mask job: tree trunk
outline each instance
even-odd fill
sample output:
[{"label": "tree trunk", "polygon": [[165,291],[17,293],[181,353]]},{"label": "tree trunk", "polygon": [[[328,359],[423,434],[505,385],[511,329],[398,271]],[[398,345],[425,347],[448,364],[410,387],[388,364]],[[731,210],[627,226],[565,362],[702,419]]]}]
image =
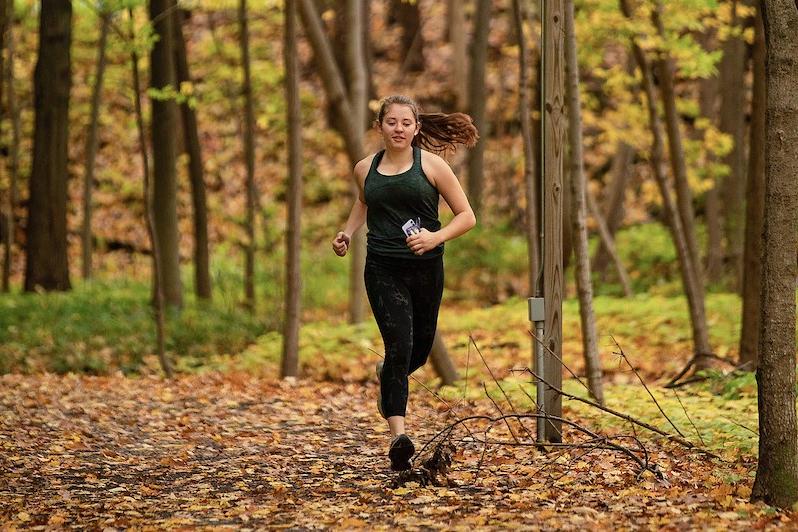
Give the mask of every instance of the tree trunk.
[{"label": "tree trunk", "polygon": [[300,259],[301,239],[302,185],[302,163],[301,118],[297,48],[296,0],[285,0],[285,27],[283,52],[285,68],[285,84],[287,108],[288,182],[287,208],[285,316],[283,326],[283,346],[281,372],[282,377],[298,375],[299,366],[299,333],[301,318],[301,263]]},{"label": "tree trunk", "polygon": [[420,72],[424,70],[424,58],[423,53],[424,43],[421,31],[421,20],[418,1],[410,2],[402,0],[392,0],[391,10],[396,20],[402,28],[401,46],[403,53],[401,72]]},{"label": "tree trunk", "polygon": [[[695,218],[693,204],[693,196],[689,185],[683,146],[681,138],[680,122],[676,104],[674,74],[674,64],[669,55],[655,61],[659,78],[659,84],[664,110],[671,165],[675,183],[677,206],[690,256],[692,269],[691,275],[695,277],[696,283],[700,290],[700,296],[703,301],[703,278],[701,256],[699,251],[695,234]],[[652,14],[653,20],[660,36],[665,39],[665,30],[660,17],[661,5],[658,0]],[[706,359],[701,357],[698,362],[699,367],[704,367]]]},{"label": "tree trunk", "polygon": [[[10,276],[14,225],[15,193],[15,182],[9,178],[9,188],[7,197],[6,210],[4,214],[6,227],[3,236],[3,247],[4,251],[2,277],[2,292],[10,292]],[[10,104],[6,108],[6,113],[2,114],[3,93],[5,86],[7,64],[5,60],[5,50],[9,49],[9,64],[11,60],[11,47],[7,45],[6,41],[11,39],[11,22],[12,11],[8,8],[14,4],[6,0],[0,0],[0,119],[7,116],[12,118]],[[9,75],[8,79],[13,81],[13,77]],[[7,170],[7,165],[2,168]]]},{"label": "tree trunk", "polygon": [[[544,26],[544,53],[542,72],[545,103],[543,119],[544,126],[543,174],[546,179],[543,192],[545,205],[543,258],[544,264],[545,332],[544,343],[546,350],[543,377],[553,386],[560,388],[562,383],[562,345],[563,253],[562,239],[563,229],[562,190],[564,167],[564,145],[566,129],[565,101],[564,10],[563,0],[552,0],[544,3],[542,18]],[[545,413],[559,417],[562,413],[562,397],[552,389],[547,389],[545,395]],[[545,424],[544,439],[550,442],[562,442],[561,422],[549,419]]]},{"label": "tree trunk", "polygon": [[468,70],[467,53],[467,39],[465,9],[466,1],[462,0],[448,0],[447,4],[448,26],[448,38],[452,48],[452,70],[451,87],[455,97],[455,110],[465,110],[467,105],[467,74]]},{"label": "tree trunk", "polygon": [[[193,212],[195,293],[199,299],[212,299],[209,259],[208,220],[203,165],[196,113],[187,101],[180,104],[185,145],[189,156],[188,172],[191,186],[191,193]],[[182,10],[177,9],[174,14],[175,60],[177,80],[179,84],[192,81],[190,74],[186,44],[183,34],[183,25],[185,16]]]},{"label": "tree trunk", "polygon": [[242,92],[244,97],[244,151],[246,170],[246,211],[245,228],[247,239],[245,246],[245,261],[244,284],[246,306],[253,312],[255,308],[255,290],[254,279],[255,257],[255,213],[257,205],[257,195],[255,181],[255,147],[254,143],[255,123],[251,79],[251,67],[249,51],[249,38],[246,0],[239,0],[238,18],[240,31],[240,39],[241,57],[243,72]]},{"label": "tree trunk", "polygon": [[752,57],[753,80],[749,160],[746,196],[746,216],[742,302],[742,321],[739,354],[739,364],[752,371],[757,369],[759,356],[758,349],[758,334],[760,315],[759,305],[762,243],[761,239],[764,204],[765,176],[765,124],[766,102],[765,71],[765,45],[761,8],[756,6],[755,34]]},{"label": "tree trunk", "polygon": [[528,296],[533,296],[540,263],[538,225],[538,205],[537,188],[535,184],[535,151],[533,146],[531,105],[529,93],[530,83],[529,74],[527,40],[524,31],[524,21],[526,17],[522,7],[521,0],[513,0],[513,12],[515,29],[519,45],[519,112],[521,124],[524,155],[524,178],[526,197],[526,235],[529,267],[528,272]]},{"label": "tree trunk", "polygon": [[[16,212],[19,194],[18,188],[19,158],[21,131],[20,114],[17,104],[14,82],[14,70],[15,48],[13,28],[10,26],[5,38],[8,52],[4,75],[7,93],[7,111],[10,118],[12,135],[10,149],[9,181],[7,238],[3,268],[3,290],[7,292],[10,288],[10,272],[13,259],[12,249],[15,242],[16,224]],[[8,2],[8,9],[13,11],[13,2]],[[11,14],[8,19],[11,21]]]},{"label": "tree trunk", "polygon": [[618,254],[613,235],[610,232],[590,191],[586,189],[585,193],[589,212],[593,216],[597,226],[601,243],[614,265],[625,296],[626,298],[634,296],[629,275]]},{"label": "tree trunk", "polygon": [[35,99],[35,120],[33,158],[30,180],[26,255],[25,291],[71,289],[68,265],[66,215],[67,200],[68,154],[68,117],[71,82],[71,66],[70,61],[72,6],[70,0],[52,0],[42,4],[40,11],[40,29],[39,52],[34,77]]},{"label": "tree trunk", "polygon": [[[706,264],[706,277],[709,282],[717,282],[721,279],[723,271],[723,258],[722,229],[719,179],[711,170],[715,162],[714,157],[710,150],[707,150],[706,159],[703,163],[708,172],[705,178],[712,181],[712,185],[705,195],[705,219],[707,231]],[[719,88],[717,75],[700,80],[699,90],[699,107],[701,116],[705,117],[712,125],[719,122],[717,104]],[[714,33],[708,33],[703,36],[703,46],[708,50],[714,49]],[[699,130],[693,130],[697,141],[703,142]]]},{"label": "tree trunk", "polygon": [[83,194],[83,216],[81,236],[82,244],[82,275],[85,280],[92,277],[92,233],[91,229],[92,213],[92,195],[94,176],[94,166],[97,149],[98,126],[103,78],[106,64],[106,57],[107,39],[110,27],[110,13],[102,11],[100,15],[100,37],[98,45],[98,53],[91,104],[91,111],[89,129],[87,135],[85,151],[85,168]]},{"label": "tree trunk", "polygon": [[474,35],[471,52],[471,67],[469,79],[469,109],[473,122],[480,134],[480,139],[474,148],[469,152],[468,165],[468,191],[470,200],[474,213],[479,217],[482,209],[484,181],[484,155],[485,147],[488,137],[488,127],[485,115],[486,107],[485,76],[488,38],[490,26],[490,16],[491,4],[490,0],[477,0],[477,11],[474,21]]},{"label": "tree trunk", "polygon": [[441,380],[441,385],[453,385],[459,378],[457,370],[454,365],[439,331],[437,331],[435,335],[430,354],[430,360],[434,370]]},{"label": "tree trunk", "polygon": [[[174,98],[161,99],[151,98],[151,125],[153,168],[153,199],[155,234],[162,257],[161,268],[162,288],[166,304],[178,308],[182,306],[182,285],[180,275],[178,222],[177,214],[176,152],[175,139],[177,113]],[[151,0],[149,9],[154,33],[158,38],[151,51],[150,59],[151,71],[150,88],[159,91],[175,87],[175,77],[173,43],[173,27],[171,12],[174,8],[174,0]]]},{"label": "tree trunk", "polygon": [[[606,226],[609,235],[613,237],[622,224],[625,214],[624,202],[626,193],[626,189],[630,174],[630,169],[635,157],[635,152],[633,147],[623,141],[619,141],[612,162],[610,173],[612,181],[607,187],[607,191],[604,196],[603,218],[606,222]],[[602,238],[596,251],[592,264],[593,271],[603,277],[611,258]]]},{"label": "tree trunk", "polygon": [[[312,0],[299,0],[299,10],[307,36],[312,46],[328,101],[336,111],[349,159],[352,166],[365,156],[363,144],[362,122],[356,122],[355,116],[363,116],[360,111],[355,115],[354,104],[349,101],[342,74],[336,65],[330,45],[322,26],[321,20]],[[363,280],[363,265],[365,261],[365,247],[361,230],[353,235],[353,241],[350,277],[350,297],[349,314],[350,322],[357,323],[364,319],[365,286]]]},{"label": "tree trunk", "polygon": [[[704,304],[703,289],[696,277],[681,218],[671,195],[664,167],[664,145],[662,135],[662,127],[656,106],[656,97],[653,85],[651,69],[642,49],[632,40],[633,54],[641,72],[642,88],[645,96],[649,122],[653,140],[651,155],[652,170],[662,197],[664,210],[679,261],[683,284],[687,299],[691,322],[695,358],[696,362],[710,353],[709,340]],[[620,0],[621,9],[627,18],[632,18],[628,0]]]},{"label": "tree trunk", "polygon": [[[746,66],[746,44],[741,36],[731,35],[726,41],[723,47],[723,56],[719,69],[721,103],[720,114],[720,130],[731,136],[734,144],[731,152],[724,157],[723,161],[729,168],[729,172],[723,179],[721,188],[722,210],[726,247],[726,258],[736,291],[740,291],[741,285],[745,203],[745,145],[744,141],[745,123],[746,93],[744,81]],[[741,21],[737,15],[737,0],[731,0],[732,18],[731,24],[742,32]]]},{"label": "tree trunk", "polygon": [[798,54],[798,3],[793,0],[762,0],[766,45],[766,78],[765,203],[763,227],[759,341],[760,362],[757,371],[759,417],[759,460],[752,495],[752,500],[762,500],[771,505],[787,509],[798,501],[798,430],[796,426],[796,306],[795,297],[797,269],[798,229],[798,155],[794,147],[798,144]]},{"label": "tree trunk", "polygon": [[566,94],[568,105],[568,139],[570,147],[570,185],[573,202],[571,209],[572,234],[574,239],[575,273],[579,303],[583,345],[583,353],[590,391],[599,405],[604,403],[601,365],[599,359],[595,317],[593,309],[593,297],[586,222],[586,183],[583,164],[582,127],[579,86],[579,74],[577,58],[573,0],[564,0],[565,38]]},{"label": "tree trunk", "polygon": [[[150,186],[150,172],[141,100],[141,86],[138,65],[138,56],[134,47],[131,52],[131,62],[135,113],[138,132],[143,172],[143,198],[147,231],[152,251],[153,259],[154,313],[156,332],[156,350],[162,368],[167,378],[173,378],[173,371],[170,361],[165,352],[165,325],[164,321],[165,305],[165,296],[163,288],[162,265],[162,258],[155,219],[153,193]],[[134,36],[134,19],[133,10],[129,6],[128,10],[130,29],[130,41],[133,42]]]},{"label": "tree trunk", "polygon": [[[347,0],[346,6],[347,12],[347,28],[349,32],[347,39],[348,72],[351,115],[350,119],[353,123],[354,134],[362,141],[365,131],[368,91],[365,66],[362,29],[364,24],[362,5],[364,0]],[[354,324],[364,320],[366,312],[366,303],[364,277],[364,273],[366,257],[366,231],[365,226],[358,229],[352,236],[352,245],[350,276],[350,321]],[[356,186],[352,188],[353,194],[357,194]]]}]

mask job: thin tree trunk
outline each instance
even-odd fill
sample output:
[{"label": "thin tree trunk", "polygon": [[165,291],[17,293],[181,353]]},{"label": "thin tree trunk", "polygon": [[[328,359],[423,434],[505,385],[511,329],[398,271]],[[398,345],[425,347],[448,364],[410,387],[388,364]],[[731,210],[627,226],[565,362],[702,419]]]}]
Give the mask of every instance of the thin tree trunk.
[{"label": "thin tree trunk", "polygon": [[610,259],[614,265],[625,296],[628,298],[634,295],[631,285],[631,281],[627,271],[621,260],[616,247],[614,238],[602,216],[590,191],[586,190],[586,197],[588,208],[596,223],[600,238],[601,243]]},{"label": "thin tree trunk", "polygon": [[[701,292],[700,296],[703,301],[703,277],[701,257],[698,247],[695,232],[695,218],[693,204],[693,196],[688,182],[685,158],[681,135],[679,114],[676,105],[674,74],[674,64],[670,56],[665,56],[655,62],[659,79],[659,84],[664,110],[670,157],[676,192],[677,206],[690,256],[692,269],[692,273]],[[660,17],[661,5],[658,0],[651,15],[660,37],[665,38],[665,29]],[[697,361],[699,367],[704,367],[706,359],[702,358]]]},{"label": "thin tree trunk", "polygon": [[419,72],[424,70],[424,58],[423,54],[424,42],[421,32],[421,20],[418,2],[407,2],[403,0],[392,0],[392,4],[391,9],[396,20],[402,26],[401,48],[403,52],[403,56],[402,65],[400,69],[401,72]]},{"label": "thin tree trunk", "polygon": [[449,354],[439,330],[436,332],[429,357],[434,370],[441,380],[441,385],[453,385],[459,378],[457,370]]},{"label": "thin tree trunk", "polygon": [[[702,359],[711,352],[704,305],[703,288],[697,281],[681,218],[672,197],[664,168],[664,147],[661,122],[656,107],[656,97],[653,86],[651,69],[643,51],[633,39],[631,43],[635,59],[641,72],[642,89],[645,96],[649,122],[653,140],[651,155],[652,170],[661,193],[666,217],[679,261],[683,284],[687,299],[691,322],[695,360]],[[627,0],[620,0],[621,9],[627,18],[631,18],[631,11]]]},{"label": "thin tree trunk", "polygon": [[[543,83],[545,99],[544,120],[543,174],[546,178],[543,193],[545,197],[543,259],[544,267],[545,331],[544,343],[547,349],[542,377],[559,389],[562,384],[562,347],[563,251],[562,239],[563,231],[563,204],[564,145],[567,123],[565,113],[565,67],[563,18],[564,14],[563,0],[551,0],[544,3],[542,18],[544,22],[544,34]],[[562,412],[562,396],[549,387],[545,394],[545,412],[560,417]],[[545,423],[544,439],[550,442],[562,442],[561,422],[549,419]],[[547,353],[554,353],[559,359]]]},{"label": "thin tree trunk", "polygon": [[301,313],[301,263],[300,259],[301,239],[302,185],[302,155],[298,60],[297,55],[297,16],[295,0],[285,0],[285,27],[283,52],[285,68],[285,86],[287,107],[288,177],[286,251],[286,273],[285,312],[283,328],[283,348],[281,370],[281,377],[296,376],[299,370],[299,336]]},{"label": "thin tree trunk", "polygon": [[[603,215],[609,235],[613,237],[622,224],[625,213],[624,202],[626,194],[626,189],[630,174],[630,169],[635,156],[634,148],[625,142],[619,140],[610,170],[611,180],[604,197]],[[603,277],[611,258],[602,238],[597,249],[592,262],[592,270]]]},{"label": "thin tree trunk", "polygon": [[579,303],[582,333],[583,353],[590,391],[599,404],[604,404],[601,366],[599,359],[595,317],[593,309],[593,297],[586,222],[586,186],[583,163],[582,130],[579,85],[579,75],[577,58],[573,0],[564,0],[565,25],[566,94],[568,105],[568,139],[570,146],[570,184],[573,201],[571,212],[571,221],[575,247],[575,274]]},{"label": "thin tree trunk", "polygon": [[107,39],[110,27],[110,13],[103,11],[100,15],[100,35],[94,85],[92,94],[90,122],[86,141],[85,154],[86,161],[83,186],[83,216],[81,236],[82,244],[82,275],[85,280],[91,278],[92,272],[92,233],[91,229],[92,215],[92,196],[94,176],[94,170],[98,141],[98,127],[103,79],[106,63]]},{"label": "thin tree trunk", "polygon": [[35,97],[35,121],[33,159],[29,183],[28,220],[26,254],[25,291],[34,291],[40,288],[47,290],[70,290],[67,245],[67,233],[68,117],[71,80],[71,59],[70,54],[72,14],[72,3],[68,0],[52,0],[41,4],[39,50],[34,77]]},{"label": "thin tree trunk", "polygon": [[[6,0],[0,0],[0,48],[0,109],[2,109],[3,95],[7,79],[9,84],[13,82],[13,76],[6,77],[6,69],[10,70],[11,54],[12,47],[6,43],[12,39],[12,27],[13,3]],[[5,217],[5,232],[3,236],[3,245],[4,251],[2,277],[2,292],[10,292],[10,276],[14,227],[15,191],[15,181],[9,178],[9,188],[7,198]],[[11,113],[11,108],[10,104],[5,107],[6,111],[5,116],[0,111],[0,118],[8,117],[14,119]],[[5,60],[5,53],[8,49],[8,64]],[[7,165],[2,169],[7,170]]]},{"label": "thin tree trunk", "polygon": [[[199,299],[211,299],[212,295],[209,259],[208,226],[208,219],[203,165],[196,113],[187,101],[180,104],[185,145],[189,156],[188,172],[191,186],[191,193],[193,212],[195,293]],[[186,44],[183,33],[183,25],[185,16],[182,10],[177,9],[174,14],[175,60],[177,80],[179,84],[192,81],[190,74]]]},{"label": "thin tree trunk", "polygon": [[759,356],[758,349],[758,333],[760,317],[759,295],[761,290],[760,286],[762,243],[761,239],[764,204],[765,176],[765,124],[766,102],[765,71],[765,45],[761,10],[757,5],[756,9],[755,32],[752,57],[753,80],[748,177],[746,196],[746,220],[745,235],[742,303],[742,321],[739,354],[739,364],[752,371],[757,369]]},{"label": "thin tree trunk", "polygon": [[794,0],[762,0],[766,45],[766,92],[765,185],[763,229],[759,341],[760,362],[757,371],[759,419],[759,459],[752,494],[752,500],[762,500],[771,505],[790,509],[798,500],[798,430],[796,420],[796,304],[795,295],[797,274],[796,251],[798,243],[798,154],[795,149],[798,144],[798,54],[798,3]]},{"label": "thin tree trunk", "polygon": [[[347,40],[347,59],[349,86],[349,100],[352,113],[350,119],[353,123],[354,134],[361,140],[365,132],[364,126],[367,107],[367,89],[366,68],[364,62],[362,4],[364,0],[347,0],[346,6],[347,12],[347,28],[349,32]],[[352,245],[350,276],[350,322],[355,323],[364,321],[366,313],[366,303],[364,277],[364,273],[366,257],[366,232],[365,227],[361,227],[352,236]],[[352,193],[357,194],[357,188],[353,186]]]},{"label": "thin tree trunk", "polygon": [[524,178],[526,197],[526,235],[529,267],[528,272],[528,292],[530,296],[534,295],[536,280],[540,263],[538,225],[538,204],[537,189],[535,185],[535,152],[533,147],[531,105],[529,91],[530,86],[527,42],[524,29],[525,14],[522,7],[521,0],[513,0],[513,10],[515,29],[519,45],[519,111],[521,124],[524,155]]},{"label": "thin tree trunk", "polygon": [[[7,59],[7,65],[4,73],[7,92],[7,108],[11,124],[12,136],[10,150],[9,185],[9,205],[7,231],[7,245],[5,249],[6,256],[4,261],[3,280],[3,291],[10,291],[10,273],[13,260],[12,248],[15,242],[16,222],[15,212],[17,208],[19,194],[18,187],[20,141],[21,137],[21,123],[14,84],[14,70],[15,48],[13,27],[9,27],[6,37],[8,54]],[[9,2],[9,10],[13,10],[13,2]]]},{"label": "thin tree trunk", "polygon": [[[706,160],[702,163],[707,170],[705,178],[712,181],[712,186],[705,194],[705,219],[707,231],[706,264],[706,277],[709,282],[717,282],[721,279],[723,271],[723,257],[721,207],[719,195],[720,185],[718,178],[711,170],[715,163],[714,157],[710,150],[706,151]],[[717,75],[699,81],[699,107],[701,116],[705,117],[712,124],[717,124],[719,119],[717,105],[719,86]],[[714,47],[715,35],[708,30],[702,37],[704,48],[711,51]],[[701,131],[696,129],[693,134],[699,142],[703,142]]]},{"label": "thin tree trunk", "polygon": [[[176,148],[175,141],[177,110],[175,101],[171,98],[165,99],[151,98],[151,125],[153,168],[153,201],[155,232],[161,255],[160,269],[163,294],[167,305],[178,308],[182,306],[182,284],[180,276],[178,220],[177,210]],[[154,33],[158,38],[151,51],[150,62],[151,67],[150,87],[157,91],[175,87],[172,10],[174,9],[174,0],[150,0],[150,19],[153,25]]]},{"label": "thin tree trunk", "polygon": [[451,83],[453,92],[455,96],[455,110],[466,110],[468,94],[467,89],[468,84],[467,37],[465,10],[466,0],[448,0],[447,4],[448,24],[448,38],[452,48],[452,78]]},{"label": "thin tree trunk", "polygon": [[[745,144],[744,140],[746,96],[744,78],[746,67],[746,44],[741,36],[731,35],[726,41],[723,47],[723,56],[719,69],[721,103],[720,114],[720,130],[731,136],[733,143],[732,151],[723,157],[723,161],[729,168],[729,172],[724,178],[721,185],[722,213],[726,245],[726,257],[736,291],[740,292],[741,287],[745,202]],[[731,26],[743,26],[737,14],[738,0],[731,0],[732,17]]]},{"label": "thin tree trunk", "polygon": [[[163,371],[167,378],[171,379],[174,375],[170,361],[165,352],[165,325],[164,321],[165,297],[162,278],[160,245],[157,236],[157,230],[154,213],[154,203],[150,183],[150,172],[141,100],[141,86],[138,65],[138,55],[134,48],[131,52],[131,61],[133,84],[136,121],[139,136],[140,152],[142,158],[143,176],[143,197],[148,237],[150,241],[153,257],[154,301],[154,308],[156,332],[156,351]],[[130,38],[132,43],[135,34],[134,29],[134,17],[132,8],[128,8],[130,28]]]},{"label": "thin tree trunk", "polygon": [[486,110],[485,73],[487,57],[487,48],[490,25],[490,18],[491,4],[490,0],[477,0],[477,11],[474,21],[474,35],[471,52],[471,66],[469,80],[469,110],[474,124],[480,133],[481,138],[469,153],[468,164],[468,191],[471,204],[476,215],[480,216],[483,200],[484,178],[484,157],[485,147],[488,137],[488,126],[485,115]]},{"label": "thin tree trunk", "polygon": [[[345,146],[352,166],[364,157],[363,136],[359,132],[363,130],[361,123],[354,120],[354,104],[349,101],[342,74],[336,65],[329,41],[324,32],[320,18],[312,0],[299,0],[299,10],[307,36],[312,46],[328,101],[336,111]],[[353,243],[350,276],[350,296],[349,317],[352,324],[364,320],[365,287],[363,281],[363,265],[365,261],[365,248],[362,237],[355,233]],[[357,255],[359,247],[361,255]],[[359,112],[356,116],[363,116]]]},{"label": "thin tree trunk", "polygon": [[244,288],[246,305],[252,312],[255,308],[255,288],[254,279],[255,257],[255,216],[257,197],[255,182],[255,156],[254,135],[255,125],[251,78],[251,69],[249,49],[249,37],[247,15],[247,0],[239,0],[238,17],[240,32],[241,59],[244,77],[242,87],[242,91],[244,98],[244,151],[246,170],[246,211],[245,228],[247,239],[245,246],[245,259]]}]

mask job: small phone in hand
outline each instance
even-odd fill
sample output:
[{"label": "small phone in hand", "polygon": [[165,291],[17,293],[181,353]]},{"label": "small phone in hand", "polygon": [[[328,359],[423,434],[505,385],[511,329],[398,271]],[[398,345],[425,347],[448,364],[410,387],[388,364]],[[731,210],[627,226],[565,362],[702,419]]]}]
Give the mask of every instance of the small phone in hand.
[{"label": "small phone in hand", "polygon": [[411,236],[411,235],[419,233],[421,230],[421,226],[420,217],[415,219],[411,219],[403,224],[402,229],[407,236]]}]

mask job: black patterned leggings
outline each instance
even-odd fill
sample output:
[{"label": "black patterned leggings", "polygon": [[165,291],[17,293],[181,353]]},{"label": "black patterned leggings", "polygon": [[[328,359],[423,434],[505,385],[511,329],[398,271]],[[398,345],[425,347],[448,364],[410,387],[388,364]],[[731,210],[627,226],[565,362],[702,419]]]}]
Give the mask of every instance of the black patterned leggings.
[{"label": "black patterned leggings", "polygon": [[420,260],[385,257],[368,253],[365,269],[365,284],[370,304],[385,345],[385,360],[381,377],[382,408],[385,417],[405,416],[408,397],[408,375],[424,365],[431,349],[437,325],[437,320],[443,289],[443,256]]}]

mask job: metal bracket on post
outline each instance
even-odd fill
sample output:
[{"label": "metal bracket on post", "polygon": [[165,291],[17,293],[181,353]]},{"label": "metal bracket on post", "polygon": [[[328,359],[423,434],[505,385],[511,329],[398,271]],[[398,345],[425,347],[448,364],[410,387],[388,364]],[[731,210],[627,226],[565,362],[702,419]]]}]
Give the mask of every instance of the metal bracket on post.
[{"label": "metal bracket on post", "polygon": [[[534,327],[536,339],[533,339],[535,368],[535,373],[541,377],[546,378],[544,374],[544,349],[543,340],[544,334],[545,312],[544,297],[532,297],[528,299],[529,321],[534,323]],[[545,413],[545,386],[543,382],[538,379],[536,386],[536,398],[539,415]],[[545,424],[539,417],[536,422],[537,434],[537,441],[541,442],[545,441]]]}]

